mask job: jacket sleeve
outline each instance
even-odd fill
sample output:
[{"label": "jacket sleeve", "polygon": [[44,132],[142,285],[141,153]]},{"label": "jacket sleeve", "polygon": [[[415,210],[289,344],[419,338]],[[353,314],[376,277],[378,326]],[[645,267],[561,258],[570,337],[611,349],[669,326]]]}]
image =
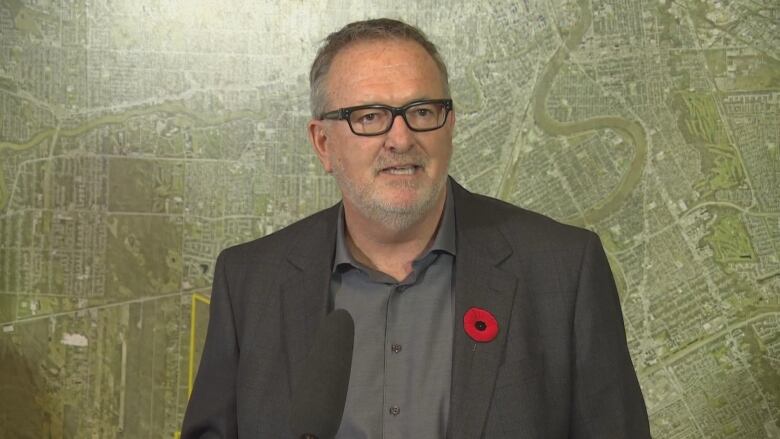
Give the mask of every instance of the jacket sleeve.
[{"label": "jacket sleeve", "polygon": [[237,437],[236,399],[236,377],[239,354],[234,316],[226,273],[224,252],[217,258],[210,305],[210,315],[206,339],[197,375],[186,411],[182,428],[182,439],[206,438],[210,439],[215,438],[228,439]]},{"label": "jacket sleeve", "polygon": [[637,439],[650,438],[649,424],[645,405],[628,349],[618,294],[603,248],[597,236],[591,233],[585,248],[580,270],[573,328],[574,345],[573,408],[570,438],[575,439],[606,438]]}]

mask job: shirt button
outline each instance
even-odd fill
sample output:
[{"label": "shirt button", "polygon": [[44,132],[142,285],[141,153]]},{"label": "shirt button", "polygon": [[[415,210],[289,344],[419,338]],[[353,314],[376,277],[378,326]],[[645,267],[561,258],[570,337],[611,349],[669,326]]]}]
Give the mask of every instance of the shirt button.
[{"label": "shirt button", "polygon": [[396,416],[400,414],[400,408],[397,406],[391,406],[389,410],[390,414],[391,414],[394,416]]},{"label": "shirt button", "polygon": [[399,285],[395,287],[395,291],[400,293],[405,291],[408,287],[408,285]]},{"label": "shirt button", "polygon": [[397,354],[398,353],[402,350],[402,345],[398,344],[392,344],[391,348],[392,352]]}]

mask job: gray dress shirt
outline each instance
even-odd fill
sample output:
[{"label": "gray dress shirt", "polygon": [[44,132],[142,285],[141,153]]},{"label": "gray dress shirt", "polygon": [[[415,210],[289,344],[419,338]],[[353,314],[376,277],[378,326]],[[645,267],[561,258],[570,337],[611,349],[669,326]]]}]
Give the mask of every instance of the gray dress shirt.
[{"label": "gray dress shirt", "polygon": [[455,216],[449,183],[443,215],[431,247],[412,263],[413,271],[401,282],[361,264],[352,257],[346,244],[343,208],[339,215],[334,262],[330,285],[330,292],[334,308],[348,309],[355,322],[355,339],[351,373],[344,414],[336,439],[382,438],[386,439],[443,438],[447,432],[451,379],[453,323],[452,276],[455,253]]}]

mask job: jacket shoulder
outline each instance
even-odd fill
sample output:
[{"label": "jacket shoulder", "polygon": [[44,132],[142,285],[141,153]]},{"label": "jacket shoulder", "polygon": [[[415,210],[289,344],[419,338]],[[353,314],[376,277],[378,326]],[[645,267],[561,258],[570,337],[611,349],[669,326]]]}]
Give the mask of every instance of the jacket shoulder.
[{"label": "jacket shoulder", "polygon": [[593,232],[583,228],[562,223],[545,215],[484,195],[469,193],[467,199],[466,215],[481,215],[484,221],[488,221],[490,226],[498,228],[508,241],[517,247],[524,247],[529,250],[539,250],[570,249],[583,246],[590,240],[599,237]]},{"label": "jacket shoulder", "polygon": [[229,265],[250,265],[255,266],[270,259],[278,261],[295,249],[301,249],[302,244],[316,249],[318,240],[327,240],[329,235],[335,233],[339,204],[308,216],[268,235],[246,242],[229,247],[221,251],[219,258]]}]

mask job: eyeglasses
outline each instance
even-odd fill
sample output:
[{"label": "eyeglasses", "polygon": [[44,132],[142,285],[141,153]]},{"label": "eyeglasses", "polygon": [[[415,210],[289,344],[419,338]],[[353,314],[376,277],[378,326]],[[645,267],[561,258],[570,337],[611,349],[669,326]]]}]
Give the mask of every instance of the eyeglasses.
[{"label": "eyeglasses", "polygon": [[319,120],[346,120],[352,132],[359,136],[376,136],[388,132],[392,127],[396,116],[401,115],[409,129],[416,132],[432,131],[440,128],[445,124],[448,114],[453,108],[453,101],[449,99],[439,99],[435,100],[422,100],[413,102],[401,107],[394,107],[378,104],[358,106],[343,108],[325,113],[320,116]]}]

